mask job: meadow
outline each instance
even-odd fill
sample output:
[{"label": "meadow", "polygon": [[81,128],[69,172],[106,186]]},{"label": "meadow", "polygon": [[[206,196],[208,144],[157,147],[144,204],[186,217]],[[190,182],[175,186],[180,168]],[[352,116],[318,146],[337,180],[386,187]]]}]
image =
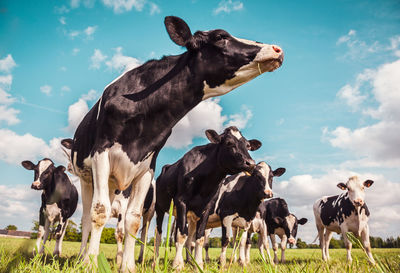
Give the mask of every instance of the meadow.
[{"label": "meadow", "polygon": [[[378,262],[376,266],[370,265],[362,249],[353,249],[352,253],[353,257],[353,261],[350,265],[346,261],[346,249],[330,249],[331,259],[328,263],[321,261],[321,253],[319,249],[287,249],[286,254],[286,263],[275,266],[271,266],[262,261],[257,249],[251,249],[251,263],[245,269],[236,263],[229,264],[229,260],[232,255],[232,249],[230,248],[227,253],[228,260],[226,268],[220,269],[217,262],[220,251],[218,248],[210,248],[210,255],[211,261],[205,264],[204,272],[400,272],[400,249],[373,249],[373,254]],[[33,256],[32,251],[35,240],[0,237],[0,273],[9,272],[88,272],[87,266],[78,260],[76,255],[79,251],[80,243],[76,242],[69,242],[65,241],[63,244],[63,253],[61,257],[53,257],[51,254],[54,247],[54,239],[46,245],[46,254]],[[117,272],[117,268],[114,262],[116,251],[116,245],[112,244],[101,244],[99,252],[103,253],[108,262],[104,264],[99,264],[99,267],[105,266],[105,268],[98,268],[99,272],[109,272],[108,265],[111,272]],[[153,272],[152,266],[153,258],[152,246],[148,246],[146,253],[146,262],[142,265],[137,265],[137,272]],[[174,253],[174,247],[169,254],[168,264],[166,270],[164,271],[164,259],[160,258],[158,266],[154,271],[156,272],[169,272],[173,271],[171,267],[172,260]],[[195,266],[187,264],[183,272],[194,272]],[[161,248],[160,257],[164,257],[164,248]],[[135,254],[139,254],[139,246],[136,246]]]}]

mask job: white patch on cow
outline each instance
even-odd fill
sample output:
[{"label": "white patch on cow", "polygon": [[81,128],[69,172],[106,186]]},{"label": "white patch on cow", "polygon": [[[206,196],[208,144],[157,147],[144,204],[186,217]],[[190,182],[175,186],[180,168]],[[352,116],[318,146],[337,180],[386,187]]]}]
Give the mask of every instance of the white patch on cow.
[{"label": "white patch on cow", "polygon": [[350,177],[346,184],[347,187],[347,191],[349,195],[350,201],[354,203],[355,200],[364,202],[365,198],[365,194],[364,187],[363,183],[361,182],[357,176],[352,176],[354,177]]},{"label": "white patch on cow", "polygon": [[38,178],[33,183],[34,185],[39,186],[41,184],[40,179],[40,177],[45,170],[52,164],[53,164],[52,161],[48,160],[49,159],[45,159],[40,161],[38,166],[39,168]]},{"label": "white patch on cow", "polygon": [[100,112],[102,99],[102,97],[101,95],[98,106],[98,110],[96,120],[98,120]]},{"label": "white patch on cow", "polygon": [[220,201],[223,194],[227,192],[231,192],[232,191],[234,187],[237,183],[241,176],[242,177],[246,175],[246,174],[242,172],[243,173],[239,173],[233,180],[226,184],[225,185],[223,184],[220,189],[218,199],[217,199],[214,212],[216,211],[216,210],[219,206]]},{"label": "white patch on cow", "polygon": [[52,203],[54,204],[46,204],[45,214],[49,221],[52,222],[61,220],[61,210],[58,206],[57,203]]},{"label": "white patch on cow", "polygon": [[289,214],[291,215],[285,217],[288,227],[290,232],[292,232],[296,219],[293,215]]},{"label": "white patch on cow", "polygon": [[243,137],[241,133],[239,132],[241,131],[230,129],[232,130],[230,130],[232,135],[234,136],[239,140]]},{"label": "white patch on cow", "polygon": [[262,175],[265,178],[266,182],[265,186],[264,191],[266,194],[269,190],[272,194],[272,189],[270,187],[268,182],[271,169],[269,165],[263,161],[262,161],[257,164],[257,168],[258,166],[260,167],[259,171]]}]

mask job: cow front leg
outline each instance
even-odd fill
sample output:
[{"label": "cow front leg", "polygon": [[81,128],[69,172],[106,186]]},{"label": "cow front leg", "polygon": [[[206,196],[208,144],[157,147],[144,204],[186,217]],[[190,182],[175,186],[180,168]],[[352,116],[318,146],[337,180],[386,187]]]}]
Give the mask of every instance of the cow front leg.
[{"label": "cow front leg", "polygon": [[191,220],[189,220],[188,223],[188,237],[185,244],[186,248],[186,261],[187,263],[191,260],[188,252],[190,252],[191,255],[193,250],[192,244],[194,240],[195,236],[196,228],[197,223],[195,221]]},{"label": "cow front leg", "polygon": [[[153,217],[154,213],[154,206],[148,210],[143,216],[142,226],[141,231],[141,239],[142,243],[146,243],[147,242],[148,230],[149,225],[150,227],[150,222]],[[144,246],[145,245],[141,244],[140,253],[139,252],[138,262],[140,263],[143,261],[144,257]]]},{"label": "cow front leg", "polygon": [[186,242],[188,236],[187,221],[187,211],[185,202],[182,200],[177,200],[176,205],[177,216],[176,218],[177,222],[176,227],[177,228],[176,239],[175,246],[176,244],[176,254],[172,265],[174,269],[178,270],[182,270],[184,267],[183,253],[183,248]]},{"label": "cow front leg", "polygon": [[344,242],[347,252],[347,260],[350,264],[352,261],[351,253],[352,245],[352,244],[347,235],[347,230],[342,230],[342,236],[344,240]]},{"label": "cow front leg", "polygon": [[209,245],[209,239],[212,229],[210,228],[211,229],[206,229],[205,232],[205,241],[204,245],[205,253],[205,260],[206,262],[210,262],[209,251],[208,253]]},{"label": "cow front leg", "polygon": [[369,227],[367,224],[363,230],[362,229],[361,236],[362,242],[369,259],[370,263],[374,265],[375,263],[375,261],[371,252],[371,249],[369,235]]},{"label": "cow front leg", "polygon": [[275,234],[270,234],[270,238],[274,254],[274,263],[277,264],[278,264],[279,260],[278,259],[278,245],[276,241],[276,237]]},{"label": "cow front leg", "polygon": [[91,216],[91,237],[88,251],[85,257],[85,262],[89,263],[90,259],[90,255],[94,255],[93,259],[96,265],[99,250],[100,240],[103,229],[109,218],[111,213],[111,205],[109,195],[108,181],[110,173],[110,165],[108,151],[105,151],[100,153],[96,152],[92,159],[93,187],[93,197],[90,214]]},{"label": "cow front leg", "polygon": [[324,226],[321,226],[323,225],[317,223],[317,228],[318,232],[319,242],[322,254],[322,258],[325,262],[327,260],[326,256],[325,245],[325,238],[324,234],[325,230]]},{"label": "cow front leg", "polygon": [[[262,246],[259,245],[259,247],[259,248],[264,249],[266,250],[268,258],[268,262],[272,264],[273,266],[274,262],[271,257],[269,249],[269,244],[268,240],[267,227],[264,221],[261,227],[260,226],[260,231],[259,244],[262,243]],[[262,257],[264,257],[265,260],[265,256]],[[263,253],[261,254],[263,255]],[[261,250],[260,251],[261,253]]]},{"label": "cow front leg", "polygon": [[91,218],[90,211],[92,203],[93,195],[93,187],[92,182],[89,182],[82,179],[80,179],[81,190],[82,208],[82,215],[81,219],[82,231],[81,245],[79,253],[80,258],[81,257],[85,257],[87,249],[87,244],[91,227]]},{"label": "cow front leg", "polygon": [[221,250],[220,261],[221,267],[225,266],[226,260],[226,251],[229,244],[230,239],[232,236],[232,226],[233,216],[228,216],[223,218],[222,225],[222,235],[221,242],[222,246]]},{"label": "cow front leg", "polygon": [[148,171],[138,180],[133,184],[132,190],[126,214],[125,219],[125,230],[126,234],[125,239],[124,253],[123,254],[121,272],[134,272],[135,268],[135,260],[134,255],[135,243],[136,239],[132,236],[136,236],[140,226],[141,220],[141,216],[143,208],[145,198],[149,189],[153,176],[152,172]]},{"label": "cow front leg", "polygon": [[281,263],[285,263],[285,252],[287,244],[287,236],[285,235],[283,235],[281,239]]},{"label": "cow front leg", "polygon": [[243,266],[246,266],[246,257],[245,253],[246,243],[248,239],[247,232],[249,232],[245,229],[242,234],[241,239],[239,243],[239,264]]},{"label": "cow front leg", "polygon": [[[156,261],[159,255],[159,248],[161,244],[162,236],[162,226],[164,215],[165,213],[161,210],[159,210],[156,206],[156,219],[155,244],[155,259]],[[153,268],[155,265],[154,263]]]},{"label": "cow front leg", "polygon": [[329,260],[330,259],[329,252],[329,247],[330,241],[333,235],[333,232],[328,230],[326,230],[325,233],[324,244],[325,242],[324,250],[325,248],[325,254],[326,260]]},{"label": "cow front leg", "polygon": [[246,264],[249,264],[250,262],[250,258],[251,242],[251,237],[252,233],[249,231],[248,230],[246,243],[245,250],[245,258]]},{"label": "cow front leg", "polygon": [[118,219],[117,226],[115,232],[115,237],[117,244],[116,265],[117,263],[118,268],[121,266],[123,253],[123,242],[125,235],[125,221],[126,207],[125,209],[121,209],[118,213]]},{"label": "cow front leg", "polygon": [[61,228],[60,231],[57,232],[56,237],[55,249],[53,253],[53,255],[58,256],[60,256],[62,252],[62,247],[63,239],[65,235],[66,230],[68,225],[68,219],[64,222],[60,221]]}]

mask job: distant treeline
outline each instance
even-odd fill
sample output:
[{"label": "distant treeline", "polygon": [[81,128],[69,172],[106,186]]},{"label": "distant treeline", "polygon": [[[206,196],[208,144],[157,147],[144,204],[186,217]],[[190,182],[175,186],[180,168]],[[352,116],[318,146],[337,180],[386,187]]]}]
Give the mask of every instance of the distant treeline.
[{"label": "distant treeline", "polygon": [[[386,239],[382,239],[381,237],[370,237],[371,248],[400,248],[400,237],[394,238],[395,237],[390,237]],[[64,239],[64,240],[69,241],[74,241],[81,242],[81,226],[78,230],[77,224],[70,220],[69,221]],[[115,229],[113,228],[104,228],[102,234],[101,239],[101,243],[114,244],[116,243],[115,236],[114,237]],[[312,243],[308,244],[300,239],[302,238],[298,238],[296,246],[301,249],[302,248],[319,248],[319,245]],[[211,237],[209,240],[209,247],[214,248],[221,248],[221,237]],[[330,243],[330,248],[345,248],[343,240],[338,240],[333,237]],[[257,249],[258,234],[254,234],[251,239],[252,247]],[[32,238],[36,238],[38,229],[38,221],[33,222],[34,225],[32,229],[34,232]],[[154,238],[150,238],[148,242],[149,246],[154,244]],[[353,243],[353,248],[358,248],[358,246]],[[56,226],[51,228],[55,230]]]}]

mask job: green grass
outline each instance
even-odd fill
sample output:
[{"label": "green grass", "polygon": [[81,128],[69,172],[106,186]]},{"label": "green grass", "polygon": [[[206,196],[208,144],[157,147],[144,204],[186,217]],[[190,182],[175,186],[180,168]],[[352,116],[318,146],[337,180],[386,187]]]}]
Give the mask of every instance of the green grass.
[{"label": "green grass", "polygon": [[[335,272],[400,272],[400,249],[373,249],[372,252],[379,266],[371,266],[368,262],[366,256],[361,249],[353,249],[352,253],[353,259],[353,263],[349,265],[346,261],[346,249],[330,249],[331,260],[327,263],[321,261],[321,253],[319,249],[288,249],[286,252],[286,263],[273,266],[263,263],[257,249],[251,249],[251,264],[244,269],[234,262],[229,268],[229,272]],[[56,258],[51,255],[54,248],[54,240],[46,245],[46,255],[40,256],[34,256],[31,254],[36,240],[8,238],[0,237],[0,272],[86,272],[87,267],[75,257],[79,251],[80,243],[76,242],[63,242],[63,253],[60,258]],[[204,272],[228,272],[229,258],[231,257],[232,249],[228,249],[227,256],[227,267],[221,270],[219,269],[217,261],[220,253],[220,249],[210,249],[211,263],[205,263]],[[104,253],[112,272],[117,272],[117,268],[114,262],[116,253],[116,245],[106,244],[101,244],[100,251]],[[144,272],[151,272],[153,257],[152,246],[148,244],[146,254],[146,260],[142,267],[137,263],[137,271]],[[172,258],[176,254],[173,247],[169,255],[167,272],[171,271]],[[158,273],[164,271],[164,259],[160,257]],[[193,272],[196,265],[186,265],[184,272]],[[139,252],[139,246],[137,246],[135,251],[136,259]],[[160,248],[160,253],[164,253],[164,249]],[[99,271],[104,272],[110,271],[102,271],[99,265]]]}]

